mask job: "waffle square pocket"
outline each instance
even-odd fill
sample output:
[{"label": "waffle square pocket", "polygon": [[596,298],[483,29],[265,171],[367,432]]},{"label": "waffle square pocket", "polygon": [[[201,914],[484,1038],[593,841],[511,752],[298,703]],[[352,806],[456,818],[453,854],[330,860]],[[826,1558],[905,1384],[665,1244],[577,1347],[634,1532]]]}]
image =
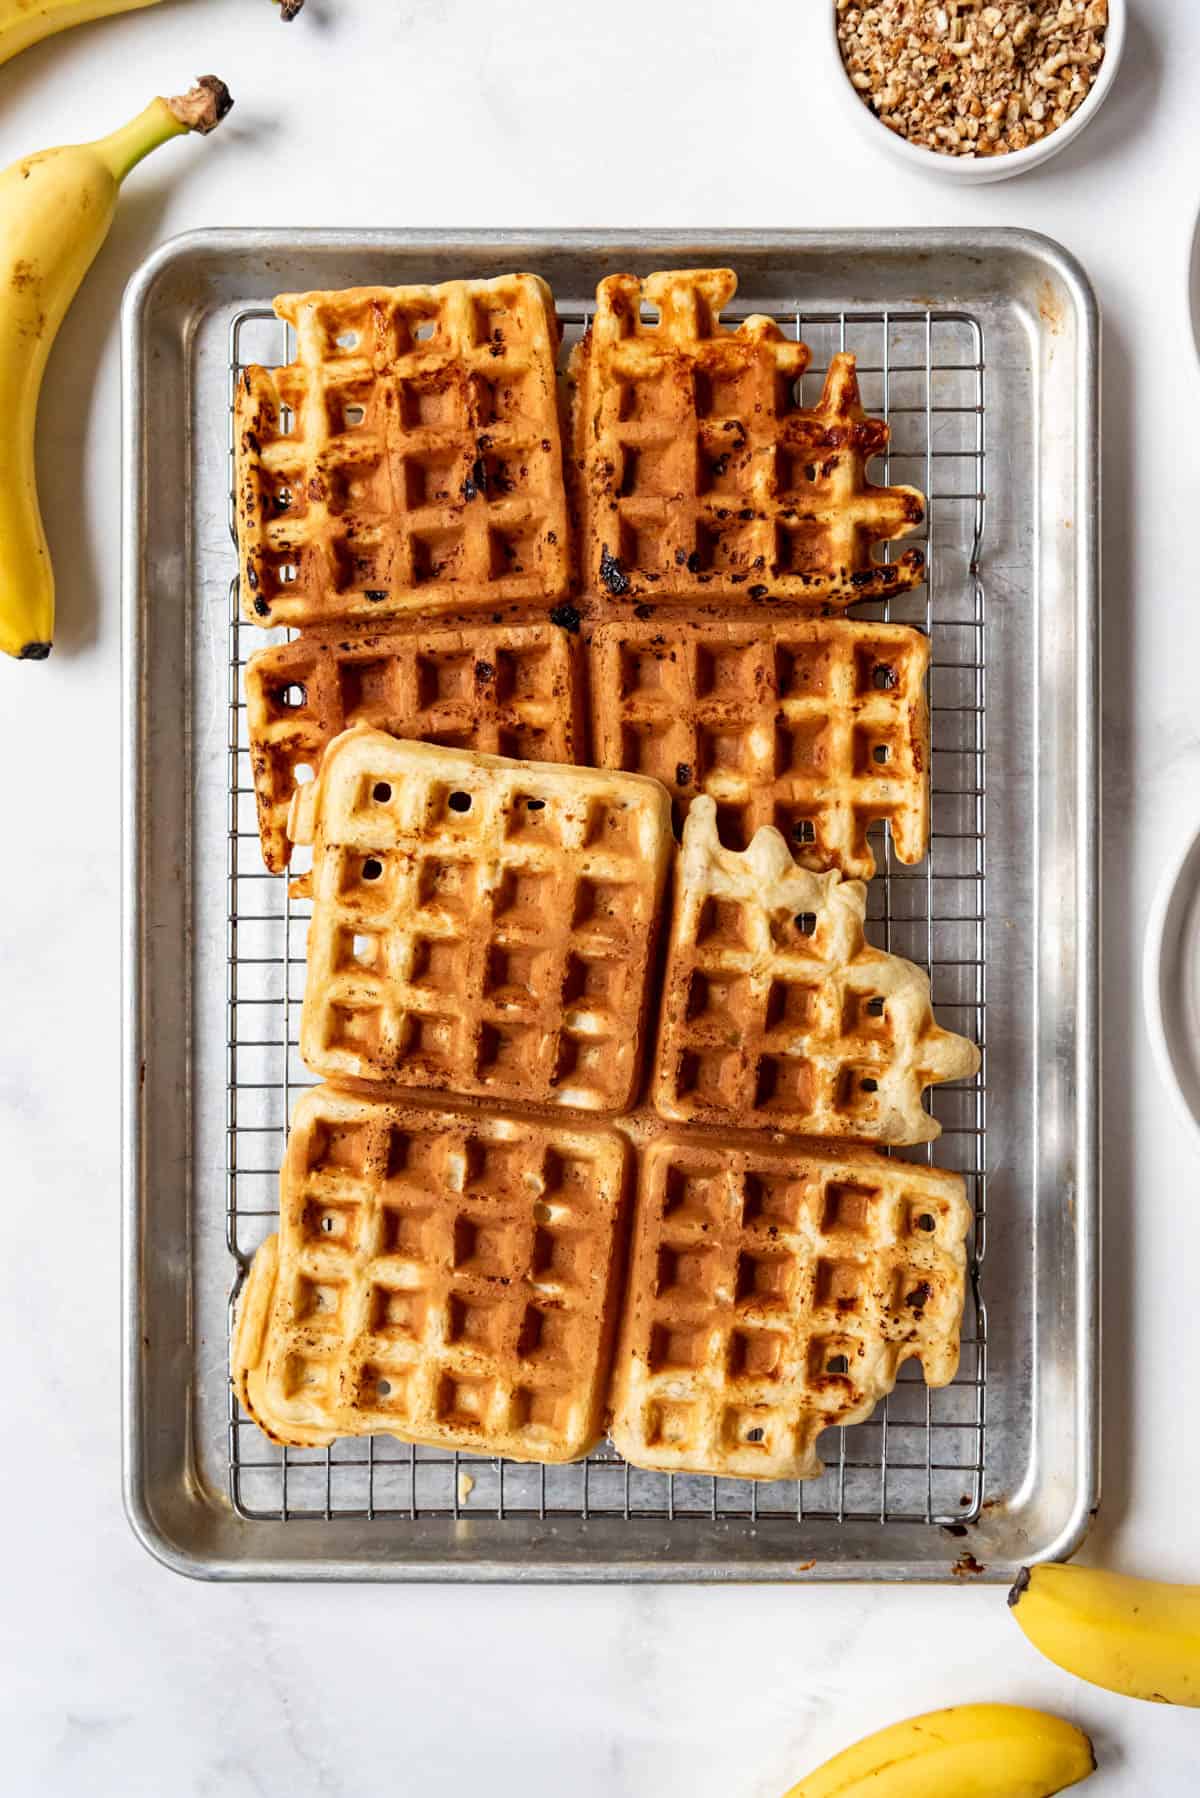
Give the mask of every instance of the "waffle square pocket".
[{"label": "waffle square pocket", "polygon": [[516,274],[491,280],[279,296],[274,309],[297,333],[296,361],[275,371],[252,365],[243,372],[235,398],[235,485],[243,615],[253,624],[313,626],[344,619],[378,622],[401,614],[556,599],[568,591],[571,567],[556,380],[559,327],[550,290],[534,275]]},{"label": "waffle square pocket", "polygon": [[916,1357],[929,1386],[946,1386],[957,1371],[966,1267],[964,1240],[970,1217],[961,1177],[841,1144],[792,1143],[785,1149],[668,1134],[643,1149],[620,1341],[614,1363],[610,1434],[625,1460],[645,1468],[753,1479],[811,1479],[823,1471],[815,1444],[824,1428],[864,1420],[894,1385],[901,1364]]},{"label": "waffle square pocket", "polygon": [[497,758],[399,740],[359,725],[328,748],[319,778],[300,790],[292,805],[291,839],[313,845],[308,969],[300,1031],[300,1054],[316,1074],[612,1113],[628,1109],[639,1083],[652,954],[672,844],[669,795],[656,783],[637,776]]},{"label": "waffle square pocket", "polygon": [[662,271],[642,281],[619,273],[600,282],[591,327],[573,355],[573,446],[580,497],[583,584],[590,591],[645,600],[698,599],[785,600],[812,610],[884,597],[916,586],[924,577],[924,553],[911,548],[890,564],[874,560],[874,549],[916,528],[925,518],[924,498],[916,489],[873,485],[867,465],[888,448],[889,426],[863,412],[853,355],[834,355],[817,406],[801,405],[798,385],[811,359],[807,346],[787,337],[774,319],[753,315],[731,328],[719,316],[737,290],[733,270]]},{"label": "waffle square pocket", "polygon": [[763,826],[744,853],[723,848],[717,838],[715,801],[703,794],[688,811],[679,858],[652,1098],[659,1114],[673,1121],[748,1126],[901,1145],[930,1141],[941,1129],[922,1104],[923,1090],[931,1084],[971,1076],[979,1068],[979,1051],[967,1039],[939,1028],[932,1015],[929,977],[912,963],[873,947],[865,940],[866,887],[832,873],[817,876],[795,864],[779,831]]},{"label": "waffle square pocket", "polygon": [[617,1134],[588,1127],[393,1105],[320,1088],[308,1092],[297,1106],[281,1176],[281,1227],[258,1249],[237,1306],[232,1347],[233,1384],[242,1407],[274,1441],[320,1447],[340,1437],[382,1432],[448,1449],[550,1462],[576,1459],[600,1440],[613,1327],[626,1146]]},{"label": "waffle square pocket", "polygon": [[867,831],[886,819],[894,853],[901,862],[918,863],[927,851],[929,826],[929,718],[924,686],[930,655],[928,638],[909,626],[848,620],[682,620],[667,618],[603,622],[593,632],[590,672],[595,753],[599,764],[654,776],[669,788],[681,815],[699,792],[715,799],[720,840],[729,848],[743,849],[763,823],[780,829],[800,865],[869,880],[877,867]]}]

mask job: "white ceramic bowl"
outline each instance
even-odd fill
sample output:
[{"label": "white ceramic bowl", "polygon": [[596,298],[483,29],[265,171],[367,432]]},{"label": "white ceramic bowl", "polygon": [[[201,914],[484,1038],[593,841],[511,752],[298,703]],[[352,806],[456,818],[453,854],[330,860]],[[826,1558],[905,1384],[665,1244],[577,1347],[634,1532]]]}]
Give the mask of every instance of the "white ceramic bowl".
[{"label": "white ceramic bowl", "polygon": [[1044,164],[1078,137],[1098,112],[1116,76],[1124,46],[1127,17],[1126,0],[1108,0],[1109,14],[1104,56],[1091,91],[1065,124],[1026,148],[991,157],[967,158],[943,154],[912,143],[883,124],[863,101],[851,82],[843,62],[837,35],[837,15],[833,0],[818,0],[826,8],[825,39],[834,67],[833,85],[841,100],[878,144],[907,167],[969,185],[1008,179]]},{"label": "white ceramic bowl", "polygon": [[1161,876],[1147,922],[1143,963],[1143,995],[1146,1024],[1159,1074],[1194,1131],[1200,1136],[1200,822]]}]

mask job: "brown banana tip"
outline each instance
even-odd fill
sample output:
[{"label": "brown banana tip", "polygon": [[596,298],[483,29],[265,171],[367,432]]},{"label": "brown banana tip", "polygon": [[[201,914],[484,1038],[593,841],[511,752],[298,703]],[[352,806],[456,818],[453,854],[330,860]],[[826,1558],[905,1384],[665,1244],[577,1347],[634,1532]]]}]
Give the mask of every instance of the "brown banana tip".
[{"label": "brown banana tip", "polygon": [[212,75],[198,77],[196,85],[183,95],[169,98],[166,103],[171,112],[188,129],[203,134],[209,134],[231,110],[234,101],[224,82]]},{"label": "brown banana tip", "polygon": [[18,659],[24,660],[41,661],[46,659],[51,653],[52,644],[48,641],[33,641],[25,644],[18,653]]},{"label": "brown banana tip", "polygon": [[281,19],[285,22],[290,22],[298,16],[304,6],[304,0],[278,0]]},{"label": "brown banana tip", "polygon": [[1031,1573],[1029,1567],[1022,1567],[1017,1577],[1007,1596],[1007,1603],[1010,1608],[1015,1608],[1021,1597],[1029,1588],[1031,1577]]}]

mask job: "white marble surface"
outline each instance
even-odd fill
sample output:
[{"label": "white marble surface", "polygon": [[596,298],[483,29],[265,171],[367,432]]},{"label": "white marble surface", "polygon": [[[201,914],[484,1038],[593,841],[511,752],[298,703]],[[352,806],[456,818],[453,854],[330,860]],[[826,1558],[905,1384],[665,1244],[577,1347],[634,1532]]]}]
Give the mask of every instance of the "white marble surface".
[{"label": "white marble surface", "polygon": [[308,18],[283,32],[261,0],[175,1],[47,44],[0,73],[0,162],[64,137],[94,135],[204,68],[227,76],[239,107],[215,140],[169,146],[130,180],[118,224],[59,340],[44,401],[40,461],[61,594],[57,649],[48,664],[0,666],[5,861],[0,894],[0,1130],[5,1166],[0,1350],[8,1395],[0,1500],[7,1567],[0,1621],[1,1788],[17,1794],[345,1794],[392,1790],[446,1798],[486,1779],[488,1791],[626,1798],[770,1798],[813,1763],[875,1724],[953,1700],[1007,1698],[1058,1707],[1095,1730],[1104,1764],[1094,1792],[1180,1798],[1197,1791],[1200,1727],[1192,1716],[1111,1698],[1062,1677],[1027,1648],[995,1589],[624,1590],[211,1588],[178,1580],[138,1548],[120,1511],[118,1367],[119,293],[139,258],[170,233],[201,224],[849,225],[991,223],[1041,227],[1083,257],[1105,307],[1106,699],[1106,1502],[1087,1553],[1148,1572],[1200,1579],[1193,1498],[1200,1476],[1194,1385],[1200,1362],[1195,1235],[1197,1153],[1152,1070],[1137,990],[1142,925],[1157,872],[1200,804],[1196,704],[1200,651],[1194,543],[1200,455],[1188,418],[1199,400],[1185,274],[1200,181],[1196,131],[1200,12],[1186,0],[1136,0],[1127,61],[1105,112],[1084,140],[1043,171],[1009,185],[962,192],[900,173],[862,142],[830,143],[816,17],[824,0],[760,0],[754,10],[678,0],[507,0],[310,0]]}]

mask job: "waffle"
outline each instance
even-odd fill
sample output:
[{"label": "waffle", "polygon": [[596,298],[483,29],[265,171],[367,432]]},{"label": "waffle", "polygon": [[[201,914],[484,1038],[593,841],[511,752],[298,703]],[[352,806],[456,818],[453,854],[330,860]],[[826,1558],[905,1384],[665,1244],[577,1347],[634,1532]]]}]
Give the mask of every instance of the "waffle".
[{"label": "waffle", "polygon": [[930,647],[924,635],[907,626],[837,620],[672,621],[608,621],[594,630],[590,666],[595,757],[599,764],[654,776],[670,789],[681,813],[699,791],[715,798],[720,839],[730,848],[743,848],[761,824],[773,824],[784,834],[801,866],[870,880],[876,868],[867,830],[875,821],[887,819],[894,853],[902,863],[918,863],[927,851],[929,822],[929,723],[924,687]]},{"label": "waffle", "polygon": [[274,310],[297,331],[296,362],[274,371],[251,365],[242,374],[235,400],[235,488],[244,615],[258,625],[316,625],[333,620],[383,617],[559,598],[571,583],[555,364],[560,332],[549,288],[533,275],[511,275],[488,281],[454,281],[439,287],[365,288],[280,296]]},{"label": "waffle", "polygon": [[300,1031],[300,1053],[313,1072],[593,1110],[626,1110],[637,1086],[651,955],[672,843],[668,794],[642,777],[497,758],[401,741],[360,726],[330,744],[319,779],[297,793],[289,829],[293,842],[314,844],[307,982]]},{"label": "waffle", "polygon": [[[924,578],[924,556],[915,548],[888,565],[873,561],[873,548],[905,534],[924,518],[924,499],[914,488],[873,486],[866,468],[889,444],[888,426],[863,413],[852,355],[834,355],[818,406],[801,407],[797,388],[811,357],[807,346],[786,338],[774,320],[754,315],[733,329],[720,323],[720,312],[737,290],[732,270],[658,272],[641,284],[633,275],[616,274],[600,282],[591,328],[573,356],[574,412],[573,444],[582,532],[583,584],[589,590],[636,598],[785,600],[814,610],[883,597],[913,587]],[[659,311],[653,323],[642,316],[643,301]]]},{"label": "waffle", "polygon": [[318,773],[326,746],[345,728],[360,721],[408,738],[526,759],[572,763],[583,759],[580,722],[577,639],[552,623],[520,624],[376,634],[344,642],[307,633],[295,641],[256,652],[246,666],[246,701],[250,748],[264,860],[273,873],[286,868],[291,855],[286,822],[298,770]]},{"label": "waffle", "polygon": [[652,1095],[658,1113],[671,1121],[697,1121],[900,1144],[924,1143],[940,1134],[940,1125],[922,1107],[925,1086],[974,1074],[981,1058],[974,1044],[934,1024],[928,976],[912,963],[868,945],[864,935],[866,887],[832,873],[817,875],[796,866],[779,831],[763,826],[744,853],[721,848],[717,837],[715,801],[703,794],[692,803],[682,837]]},{"label": "waffle", "polygon": [[611,1340],[626,1146],[618,1135],[602,1130],[388,1105],[316,1089],[305,1094],[296,1110],[281,1176],[281,1228],[259,1248],[238,1306],[232,1344],[232,1376],[240,1404],[274,1441],[321,1447],[339,1437],[380,1431],[437,1447],[551,1462],[577,1459],[600,1439]]},{"label": "waffle", "polygon": [[666,1136],[643,1150],[631,1262],[611,1396],[611,1437],[624,1459],[644,1468],[752,1479],[813,1478],[823,1472],[815,1444],[823,1428],[862,1421],[894,1385],[901,1363],[916,1357],[930,1386],[945,1386],[957,1371],[969,1215],[961,1177],[842,1145],[732,1146]]}]

